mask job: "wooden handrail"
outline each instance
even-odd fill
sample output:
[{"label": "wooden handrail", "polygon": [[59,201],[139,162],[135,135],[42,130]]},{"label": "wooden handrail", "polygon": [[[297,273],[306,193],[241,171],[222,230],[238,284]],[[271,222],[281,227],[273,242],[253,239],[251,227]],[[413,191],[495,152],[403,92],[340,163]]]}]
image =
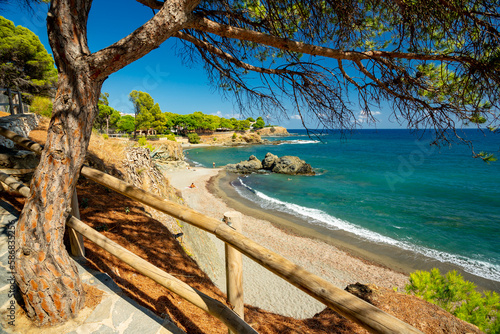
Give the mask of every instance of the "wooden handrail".
[{"label": "wooden handrail", "polygon": [[6,138],[11,140],[20,146],[21,146],[39,155],[40,155],[43,149],[43,146],[37,143],[10,130],[2,127],[0,127],[0,135],[4,136]]},{"label": "wooden handrail", "polygon": [[[75,217],[70,215],[66,225],[87,238],[100,247],[135,269],[144,275],[152,279],[172,292],[178,295],[189,302],[220,320],[231,330],[237,333],[243,333],[254,334],[258,333],[254,329],[227,306],[217,300],[210,297],[176,278],[133,253],[90,227]],[[0,180],[14,190],[18,192],[25,197],[29,197],[29,188],[14,178],[4,173],[0,173]]]},{"label": "wooden handrail", "polygon": [[[422,334],[422,332],[406,323],[351,294],[335,286],[329,282],[309,272],[278,254],[267,249],[216,219],[204,215],[190,208],[154,195],[100,171],[84,166],[81,171],[81,175],[124,195],[213,234],[269,270],[337,312],[368,330],[374,333],[417,333]],[[14,133],[13,141],[21,137],[27,148],[34,145],[27,143],[29,140]],[[4,136],[5,129],[0,128],[0,134]]]},{"label": "wooden handrail", "polygon": [[81,174],[94,181],[126,196],[213,234],[226,243],[235,248],[258,263],[332,309],[374,333],[421,333],[420,331],[357,297],[335,286],[329,282],[309,272],[278,254],[267,249],[216,219],[201,214],[190,208],[164,199],[97,170],[83,166]]}]

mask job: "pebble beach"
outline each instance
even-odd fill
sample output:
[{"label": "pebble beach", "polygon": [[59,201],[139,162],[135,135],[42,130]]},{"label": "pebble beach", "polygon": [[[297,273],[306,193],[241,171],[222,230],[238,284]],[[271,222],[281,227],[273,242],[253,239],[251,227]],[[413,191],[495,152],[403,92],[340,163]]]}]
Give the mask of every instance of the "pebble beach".
[{"label": "pebble beach", "polygon": [[[279,227],[273,220],[281,218],[267,215],[265,220],[243,213],[243,234],[269,249],[281,255],[304,268],[343,289],[349,284],[360,283],[403,290],[408,281],[407,275],[373,263],[320,240],[304,236]],[[325,306],[253,261],[244,256],[243,263],[244,302],[275,313],[298,318],[308,318],[323,310]],[[197,167],[170,172],[166,175],[173,186],[179,190],[188,206],[210,217],[221,219],[227,211],[244,211],[239,204],[219,191],[217,179],[220,169]],[[225,275],[216,275],[210,272],[206,272],[221,290],[225,291]],[[224,266],[224,243],[211,235],[223,264]],[[196,188],[189,188],[192,183]]]}]

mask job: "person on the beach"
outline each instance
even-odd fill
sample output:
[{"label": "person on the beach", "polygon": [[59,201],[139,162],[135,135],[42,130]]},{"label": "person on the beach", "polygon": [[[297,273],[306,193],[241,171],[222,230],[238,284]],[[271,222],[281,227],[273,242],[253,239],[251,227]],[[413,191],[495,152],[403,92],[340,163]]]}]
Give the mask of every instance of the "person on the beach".
[{"label": "person on the beach", "polygon": [[190,188],[196,188],[196,187],[193,182],[189,187]]},{"label": "person on the beach", "polygon": [[214,161],[213,164],[213,168],[217,167],[216,166]]}]

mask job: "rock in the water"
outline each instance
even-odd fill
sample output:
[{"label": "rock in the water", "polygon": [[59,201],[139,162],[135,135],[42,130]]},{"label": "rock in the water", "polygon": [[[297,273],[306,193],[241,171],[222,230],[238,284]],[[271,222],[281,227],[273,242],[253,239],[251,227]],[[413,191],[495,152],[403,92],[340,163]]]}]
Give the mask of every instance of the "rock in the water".
[{"label": "rock in the water", "polygon": [[262,162],[262,168],[268,170],[272,170],[276,164],[277,161],[279,161],[279,157],[269,152],[268,152]]},{"label": "rock in the water", "polygon": [[311,165],[297,157],[293,156],[285,156],[280,158],[272,153],[267,153],[264,160],[261,162],[253,155],[246,161],[242,161],[237,164],[230,164],[226,166],[226,169],[231,172],[240,173],[250,173],[257,172],[260,170],[266,170],[278,173],[293,175],[314,175]]},{"label": "rock in the water", "polygon": [[302,175],[313,175],[314,173],[310,164],[305,163],[305,161],[295,156],[283,156],[277,161],[272,169],[273,172],[277,173],[293,175],[301,174]]},{"label": "rock in the water", "polygon": [[258,169],[262,169],[262,165],[261,161],[256,158],[256,157],[252,155],[247,161],[241,161],[240,163],[236,164],[231,164],[226,166],[226,169],[233,172],[240,173],[250,173],[260,170]]}]

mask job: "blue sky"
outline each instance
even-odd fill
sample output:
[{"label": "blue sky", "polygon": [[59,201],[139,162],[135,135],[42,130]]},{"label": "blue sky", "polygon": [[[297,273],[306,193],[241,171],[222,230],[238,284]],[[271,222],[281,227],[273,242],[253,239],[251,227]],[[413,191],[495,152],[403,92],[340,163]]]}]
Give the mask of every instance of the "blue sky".
[{"label": "blue sky", "polygon": [[[229,118],[233,117],[240,118],[231,100],[226,100],[219,91],[215,90],[209,83],[201,63],[189,67],[182,63],[182,59],[175,53],[176,42],[172,39],[166,41],[163,45],[142,58],[110,76],[103,85],[102,92],[108,92],[110,96],[109,100],[112,107],[122,112],[133,113],[131,103],[128,99],[128,95],[133,89],[148,92],[160,106],[161,110],[181,114],[188,114],[198,110],[206,114],[216,114],[223,117]],[[124,37],[151,18],[153,14],[151,10],[133,0],[123,0],[119,2],[111,1],[95,0],[93,4],[88,23],[88,39],[90,50],[94,52],[107,46]],[[47,35],[45,17],[49,6],[43,4],[35,7],[33,13],[28,12],[17,5],[15,1],[10,5],[6,5],[1,15],[19,25],[25,26],[37,34],[47,50],[51,53]],[[294,114],[293,107],[288,110],[288,120],[283,116],[276,120],[271,120],[271,124],[277,124],[290,128],[302,128],[302,124]],[[376,127],[380,129],[389,128],[401,128],[398,124],[388,120],[389,110],[374,111],[378,122]],[[243,118],[251,116],[255,118],[260,114],[245,114]],[[375,126],[364,124],[362,128],[371,128]],[[364,118],[360,109],[359,119]],[[308,126],[314,127],[315,123],[311,122]]]}]

